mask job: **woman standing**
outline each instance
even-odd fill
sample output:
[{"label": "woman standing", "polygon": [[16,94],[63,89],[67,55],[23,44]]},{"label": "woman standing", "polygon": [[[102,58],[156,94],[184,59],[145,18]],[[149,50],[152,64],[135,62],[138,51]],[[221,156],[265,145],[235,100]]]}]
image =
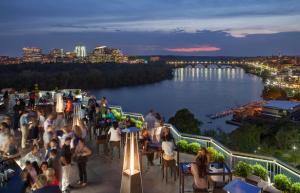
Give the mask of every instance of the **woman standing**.
[{"label": "woman standing", "polygon": [[92,152],[85,144],[83,139],[81,138],[79,138],[78,143],[75,149],[75,154],[74,152],[75,159],[77,163],[79,172],[79,176],[80,180],[79,179],[78,184],[84,187],[87,185],[87,176],[86,167],[88,159],[88,155],[89,157],[92,153]]}]

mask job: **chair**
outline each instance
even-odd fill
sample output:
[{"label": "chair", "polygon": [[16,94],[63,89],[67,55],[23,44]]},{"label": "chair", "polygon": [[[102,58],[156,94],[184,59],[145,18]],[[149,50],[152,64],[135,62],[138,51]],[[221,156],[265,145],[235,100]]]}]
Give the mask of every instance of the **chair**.
[{"label": "chair", "polygon": [[209,190],[205,188],[206,189],[202,189],[198,188],[193,182],[193,193],[209,193]]},{"label": "chair", "polygon": [[177,173],[176,165],[176,161],[175,159],[171,160],[168,160],[162,159],[162,164],[163,180],[165,176],[166,178],[166,184],[168,181],[168,169],[170,169],[171,173],[171,177],[173,174],[173,170],[174,172],[174,181],[176,181],[176,171]]},{"label": "chair", "polygon": [[108,151],[108,137],[107,132],[104,131],[104,129],[96,128],[95,131],[96,131],[95,133],[97,134],[96,137],[97,150],[100,155],[100,145],[103,145],[103,151],[104,155],[107,155]]},{"label": "chair", "polygon": [[111,150],[111,155],[113,158],[113,154],[114,148],[115,146],[118,150],[119,158],[120,160],[121,148],[121,141],[110,141],[110,146],[111,148],[110,152]]}]

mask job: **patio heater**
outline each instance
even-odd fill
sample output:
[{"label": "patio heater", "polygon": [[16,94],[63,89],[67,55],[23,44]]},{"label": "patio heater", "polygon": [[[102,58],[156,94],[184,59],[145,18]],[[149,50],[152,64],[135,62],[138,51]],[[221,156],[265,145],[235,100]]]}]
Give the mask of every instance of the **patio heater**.
[{"label": "patio heater", "polygon": [[80,117],[81,115],[81,103],[73,103],[73,115],[76,116]]},{"label": "patio heater", "polygon": [[79,124],[80,118],[79,117],[74,115],[73,118],[72,124],[72,128],[74,128],[77,124],[77,126],[81,125]]},{"label": "patio heater", "polygon": [[124,159],[123,164],[122,177],[120,193],[143,193],[142,180],[141,175],[141,171],[140,160],[139,155],[138,142],[137,143],[139,129],[135,128],[131,128],[123,130],[123,132],[126,132],[126,139],[124,151]]},{"label": "patio heater", "polygon": [[64,111],[64,104],[63,97],[61,93],[57,93],[56,96],[56,112],[59,113],[63,113]]}]

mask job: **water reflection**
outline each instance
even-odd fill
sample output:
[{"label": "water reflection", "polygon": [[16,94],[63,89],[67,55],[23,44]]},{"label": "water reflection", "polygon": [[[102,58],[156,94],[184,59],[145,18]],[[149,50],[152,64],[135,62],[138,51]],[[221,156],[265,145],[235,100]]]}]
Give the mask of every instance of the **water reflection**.
[{"label": "water reflection", "polygon": [[242,68],[228,68],[209,65],[207,68],[201,65],[195,67],[181,68],[174,69],[174,79],[162,81],[158,83],[133,87],[126,87],[115,89],[105,89],[92,91],[98,98],[105,96],[109,99],[109,103],[122,106],[124,111],[147,113],[151,108],[160,113],[167,119],[174,115],[177,110],[183,108],[187,108],[191,110],[199,120],[203,122],[202,128],[220,128],[226,131],[230,131],[234,127],[226,124],[225,121],[231,117],[211,121],[206,115],[211,114],[223,111],[226,109],[254,101],[260,100],[263,85],[260,78],[252,75],[246,74]]},{"label": "water reflection", "polygon": [[201,66],[182,68],[178,68],[174,70],[174,80],[177,81],[193,81],[206,80],[229,81],[242,80],[244,77],[244,71],[240,68],[223,67],[213,66],[214,65],[207,67]]}]

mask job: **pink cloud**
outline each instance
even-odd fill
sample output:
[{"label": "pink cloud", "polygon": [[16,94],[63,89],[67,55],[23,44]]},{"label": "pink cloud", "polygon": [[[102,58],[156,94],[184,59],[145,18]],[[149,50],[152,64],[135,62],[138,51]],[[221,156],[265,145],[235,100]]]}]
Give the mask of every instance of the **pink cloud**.
[{"label": "pink cloud", "polygon": [[191,47],[179,48],[168,48],[164,49],[164,50],[172,52],[181,52],[185,53],[196,52],[212,52],[221,50],[222,49],[214,46],[204,45],[202,46]]}]

